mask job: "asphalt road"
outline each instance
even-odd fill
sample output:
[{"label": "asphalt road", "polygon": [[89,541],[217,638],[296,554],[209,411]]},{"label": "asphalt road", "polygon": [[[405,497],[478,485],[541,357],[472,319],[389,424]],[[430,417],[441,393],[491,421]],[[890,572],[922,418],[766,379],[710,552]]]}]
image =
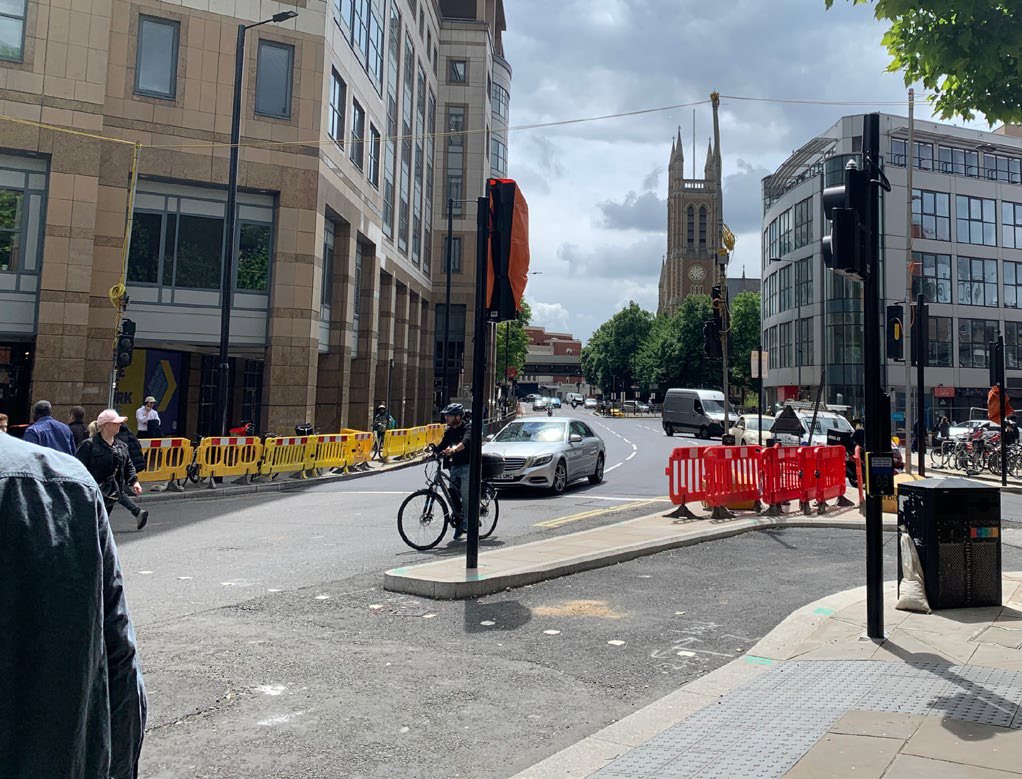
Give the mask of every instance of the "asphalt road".
[{"label": "asphalt road", "polygon": [[[123,511],[113,513],[130,607],[135,618],[150,701],[150,721],[140,774],[149,777],[507,777],[739,655],[794,609],[825,594],[862,584],[864,536],[856,530],[794,530],[763,532],[691,547],[468,602],[435,602],[382,591],[382,570],[446,554],[463,554],[464,543],[447,540],[434,553],[415,553],[400,542],[394,517],[402,497],[424,481],[420,466],[300,491],[156,505],[146,531],[133,533]],[[667,509],[664,465],[673,446],[697,444],[693,439],[665,437],[655,421],[587,418],[607,441],[608,480],[595,488],[584,482],[557,499],[524,490],[504,494],[496,537],[484,546],[524,542]],[[1015,538],[1022,530],[1005,532],[1005,569],[1022,569]]]}]

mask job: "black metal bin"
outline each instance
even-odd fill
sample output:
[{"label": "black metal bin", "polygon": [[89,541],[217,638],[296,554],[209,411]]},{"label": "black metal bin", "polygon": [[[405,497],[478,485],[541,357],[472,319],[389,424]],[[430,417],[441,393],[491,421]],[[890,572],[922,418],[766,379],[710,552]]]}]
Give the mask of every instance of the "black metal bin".
[{"label": "black metal bin", "polygon": [[920,557],[927,598],[932,609],[941,609],[1001,605],[1000,490],[962,478],[927,479],[899,484],[899,526],[904,527],[913,540]]}]

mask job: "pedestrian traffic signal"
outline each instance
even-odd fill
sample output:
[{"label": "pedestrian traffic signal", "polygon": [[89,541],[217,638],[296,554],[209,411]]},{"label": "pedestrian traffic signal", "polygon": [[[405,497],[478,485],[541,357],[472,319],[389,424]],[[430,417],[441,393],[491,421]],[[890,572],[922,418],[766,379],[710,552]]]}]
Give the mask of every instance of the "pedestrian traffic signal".
[{"label": "pedestrian traffic signal", "polygon": [[132,360],[136,328],[135,324],[132,320],[126,319],[122,319],[118,333],[116,344],[115,362],[116,368],[121,369],[126,368],[131,365]]},{"label": "pedestrian traffic signal", "polygon": [[1004,363],[1004,355],[1003,338],[998,337],[998,339],[989,343],[989,382],[991,387],[998,386],[1004,386],[1005,382]]},{"label": "pedestrian traffic signal", "polygon": [[711,289],[711,303],[714,323],[718,331],[718,340],[719,338],[719,332],[724,328],[723,317],[724,302],[722,298],[722,289],[720,285],[714,285]]},{"label": "pedestrian traffic signal", "polygon": [[854,160],[849,162],[844,172],[843,184],[824,189],[822,197],[825,216],[831,223],[831,234],[823,238],[822,244],[823,258],[825,266],[841,274],[861,281],[868,274],[868,237],[865,233],[871,189],[868,172],[859,170]]},{"label": "pedestrian traffic signal", "polygon": [[904,361],[904,342],[903,305],[887,305],[886,350],[887,360]]},{"label": "pedestrian traffic signal", "polygon": [[707,320],[704,324],[703,330],[704,342],[704,351],[707,357],[711,359],[722,359],[721,331],[719,325],[715,320]]}]

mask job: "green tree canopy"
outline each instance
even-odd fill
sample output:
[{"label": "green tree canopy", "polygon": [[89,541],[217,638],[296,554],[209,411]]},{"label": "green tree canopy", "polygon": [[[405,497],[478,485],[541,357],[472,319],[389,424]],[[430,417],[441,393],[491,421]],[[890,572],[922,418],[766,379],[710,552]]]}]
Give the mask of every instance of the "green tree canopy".
[{"label": "green tree canopy", "polygon": [[[906,85],[919,81],[935,94],[934,106],[944,120],[957,116],[972,120],[978,110],[990,122],[1022,123],[1022,16],[1018,0],[851,0],[855,5],[872,3],[875,17],[891,25],[882,40],[892,58],[888,71],[903,71]],[[836,0],[825,0],[829,9]]]},{"label": "green tree canopy", "polygon": [[523,300],[518,318],[498,325],[496,329],[495,350],[495,381],[499,384],[505,381],[507,367],[513,368],[520,374],[526,360],[528,347],[528,338],[524,328],[530,324],[532,312],[527,302]]},{"label": "green tree canopy", "polygon": [[720,362],[708,360],[704,354],[703,331],[704,323],[712,317],[710,299],[707,295],[688,295],[673,316],[658,315],[655,320],[648,336],[640,347],[636,356],[637,379],[644,392],[651,391],[654,384],[659,398],[669,387],[720,387]]},{"label": "green tree canopy", "polygon": [[760,348],[761,334],[760,305],[760,294],[756,292],[742,292],[729,302],[731,321],[732,369],[731,374],[735,383],[747,391],[753,388],[753,382],[751,378],[750,353]]},{"label": "green tree canopy", "polygon": [[610,392],[616,383],[618,389],[628,388],[636,379],[635,358],[639,349],[652,327],[654,316],[631,301],[628,306],[598,327],[581,351],[581,366],[587,382],[600,387],[606,392]]}]

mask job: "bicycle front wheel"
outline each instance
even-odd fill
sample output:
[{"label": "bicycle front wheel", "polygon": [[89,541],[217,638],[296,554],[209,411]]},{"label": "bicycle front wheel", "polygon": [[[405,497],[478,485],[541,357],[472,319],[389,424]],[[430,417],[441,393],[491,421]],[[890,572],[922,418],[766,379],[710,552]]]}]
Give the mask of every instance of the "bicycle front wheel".
[{"label": "bicycle front wheel", "polygon": [[411,547],[418,550],[427,550],[433,548],[442,540],[449,522],[449,510],[445,502],[437,492],[429,489],[423,489],[410,494],[400,506],[398,514],[398,528],[402,539]]},{"label": "bicycle front wheel", "polygon": [[490,484],[484,482],[481,486],[482,488],[480,499],[479,524],[479,539],[486,539],[494,532],[499,515],[499,504],[496,489]]}]

